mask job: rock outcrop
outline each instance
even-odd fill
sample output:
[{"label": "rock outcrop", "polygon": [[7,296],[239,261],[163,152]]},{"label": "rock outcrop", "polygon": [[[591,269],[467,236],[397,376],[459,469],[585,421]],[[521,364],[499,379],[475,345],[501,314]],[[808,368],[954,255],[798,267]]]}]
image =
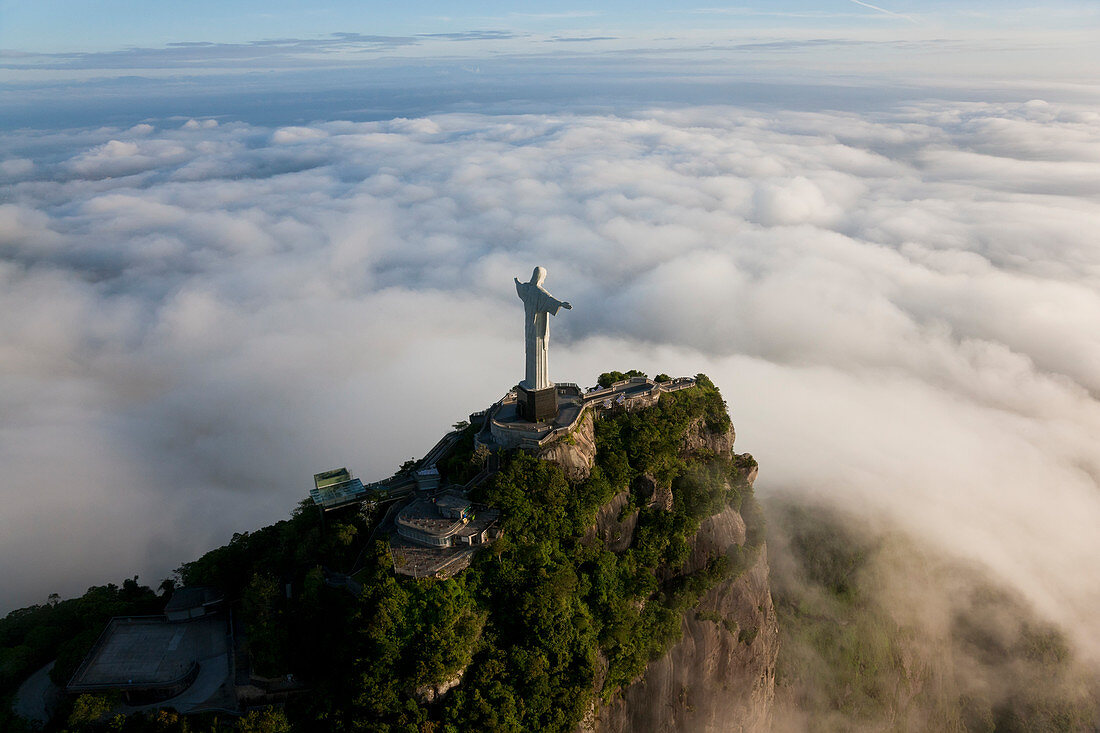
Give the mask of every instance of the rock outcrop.
[{"label": "rock outcrop", "polygon": [[612,552],[622,552],[630,546],[639,517],[639,513],[636,508],[627,509],[624,517],[624,511],[630,500],[630,491],[621,491],[599,510],[594,524],[582,538],[582,544],[591,545],[598,539],[602,540],[606,549]]},{"label": "rock outcrop", "polygon": [[663,657],[648,666],[642,678],[626,688],[621,697],[595,710],[589,730],[604,733],[695,731],[767,731],[774,693],[774,673],[779,644],[776,618],[769,590],[766,551],[762,548],[752,567],[739,577],[710,589],[696,608],[681,620],[682,638]]},{"label": "rock outcrop", "polygon": [[746,453],[742,454],[733,454],[734,465],[739,469],[741,475],[741,484],[751,486],[754,482],[758,474],[758,464],[751,454]]},{"label": "rock outcrop", "polygon": [[673,511],[674,499],[670,486],[660,484],[651,474],[643,474],[635,481],[634,489],[643,500],[651,506],[660,508],[666,511]]},{"label": "rock outcrop", "polygon": [[423,703],[431,703],[443,697],[460,684],[465,674],[467,667],[463,667],[439,683],[434,685],[424,685],[416,689],[416,696]]},{"label": "rock outcrop", "polygon": [[688,575],[704,569],[711,558],[729,554],[734,550],[744,545],[746,540],[746,525],[740,513],[730,507],[702,521],[691,542],[690,553],[682,568],[672,575]]},{"label": "rock outcrop", "polygon": [[708,429],[702,417],[693,420],[685,430],[682,449],[683,453],[697,455],[705,453],[727,456],[731,454],[735,439],[735,432],[732,424],[725,432],[713,432]]},{"label": "rock outcrop", "polygon": [[593,710],[579,729],[587,733],[628,733],[636,730],[662,733],[752,731],[767,731],[775,692],[775,667],[779,649],[778,627],[770,593],[766,549],[761,547],[751,567],[739,576],[719,584],[706,593],[698,605],[681,619],[682,638],[662,657],[649,665],[641,678],[627,687],[616,699]]},{"label": "rock outcrop", "polygon": [[[659,659],[649,664],[642,676],[607,703],[595,705],[578,728],[582,733],[626,733],[633,731],[690,733],[768,730],[775,691],[775,669],[779,648],[778,626],[770,592],[766,545],[746,547],[747,527],[739,511],[729,508],[702,521],[691,541],[689,555],[681,568],[667,572],[664,579],[702,570],[711,558],[725,555],[739,563],[748,561],[748,568],[712,588],[681,618],[681,638]],[[693,425],[685,441],[685,451],[732,451],[733,433],[710,433],[701,422]],[[748,455],[733,457],[747,485],[755,478],[756,462]]]},{"label": "rock outcrop", "polygon": [[594,464],[596,452],[594,422],[592,414],[587,411],[581,418],[576,427],[567,435],[551,441],[537,452],[538,458],[555,463],[561,467],[569,481],[579,482],[587,479]]}]

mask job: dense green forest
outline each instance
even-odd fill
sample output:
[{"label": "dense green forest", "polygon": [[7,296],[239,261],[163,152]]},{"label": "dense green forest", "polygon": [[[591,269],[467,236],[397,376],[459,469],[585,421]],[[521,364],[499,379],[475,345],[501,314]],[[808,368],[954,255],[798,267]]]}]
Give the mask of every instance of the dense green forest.
[{"label": "dense green forest", "polygon": [[[596,422],[597,462],[586,481],[570,483],[558,466],[517,451],[501,457],[499,470],[473,498],[501,509],[503,536],[475,558],[469,570],[445,581],[395,577],[387,541],[372,535],[379,509],[349,508],[321,517],[307,500],[286,520],[254,532],[236,534],[229,543],[178,569],[181,583],[218,587],[243,617],[253,667],[265,676],[292,673],[308,685],[308,692],[289,699],[284,710],[255,712],[239,721],[211,715],[181,717],[169,712],[127,717],[104,715],[111,702],[84,695],[59,715],[56,729],[159,731],[319,729],[369,731],[571,731],[595,697],[611,698],[680,636],[680,617],[710,587],[745,570],[763,538],[763,518],[744,475],[751,466],[731,455],[684,451],[684,435],[689,428],[724,433],[731,424],[720,393],[704,374],[694,388],[662,395],[658,404],[642,411],[609,413]],[[7,697],[28,673],[56,655],[63,683],[110,615],[158,611],[165,599],[132,581],[119,588],[92,589],[83,598],[16,611],[0,622],[0,688]],[[691,574],[680,572],[699,521],[729,505],[742,511],[749,527],[749,542]],[[624,489],[632,492],[625,512],[639,512],[634,542],[623,553],[610,552],[597,541],[581,542],[601,506]],[[441,466],[455,478],[475,472],[486,456],[473,449],[472,433]],[[673,490],[672,511],[651,507],[636,487],[644,473]],[[326,569],[351,572],[363,588],[359,595],[325,584]],[[434,701],[424,690],[462,672],[461,685]],[[601,384],[640,372],[602,374]],[[288,583],[294,590],[289,599],[282,590]]]}]

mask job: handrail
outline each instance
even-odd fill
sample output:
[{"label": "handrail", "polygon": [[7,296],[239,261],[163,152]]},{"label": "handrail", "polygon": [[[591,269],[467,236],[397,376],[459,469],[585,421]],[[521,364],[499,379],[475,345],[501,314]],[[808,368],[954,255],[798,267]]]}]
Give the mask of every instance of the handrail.
[{"label": "handrail", "polygon": [[188,682],[193,682],[198,673],[200,665],[198,661],[192,661],[186,672],[179,677],[164,681],[150,680],[133,680],[123,683],[83,683],[75,685],[71,683],[66,687],[70,690],[85,691],[109,689],[131,689],[139,687],[170,687]]}]

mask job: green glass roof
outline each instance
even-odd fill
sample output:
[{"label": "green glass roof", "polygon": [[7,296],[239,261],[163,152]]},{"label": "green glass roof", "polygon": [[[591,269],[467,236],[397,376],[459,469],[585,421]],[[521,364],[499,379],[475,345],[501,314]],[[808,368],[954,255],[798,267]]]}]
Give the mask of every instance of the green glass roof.
[{"label": "green glass roof", "polygon": [[337,468],[320,473],[314,475],[315,486],[318,490],[336,486],[351,481],[351,475],[346,467]]}]

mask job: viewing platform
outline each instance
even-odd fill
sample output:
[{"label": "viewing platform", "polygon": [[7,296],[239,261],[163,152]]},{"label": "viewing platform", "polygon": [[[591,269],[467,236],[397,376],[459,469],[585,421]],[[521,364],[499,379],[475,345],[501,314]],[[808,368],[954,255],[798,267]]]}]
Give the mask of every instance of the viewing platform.
[{"label": "viewing platform", "polygon": [[555,384],[555,396],[557,400],[556,416],[550,421],[531,422],[520,416],[517,390],[511,390],[488,411],[485,428],[477,437],[477,443],[492,448],[510,448],[522,445],[536,446],[557,436],[567,434],[579,421],[584,408],[583,393],[577,385],[572,383]]},{"label": "viewing platform", "polygon": [[199,709],[217,697],[217,691],[228,677],[230,666],[227,622],[224,616],[214,610],[222,601],[221,596],[206,588],[183,588],[174,592],[164,615],[117,617],[111,619],[67,685],[66,690],[72,694],[118,692],[128,705],[149,705],[171,700],[174,706],[182,712]]},{"label": "viewing platform", "polygon": [[583,392],[575,383],[560,383],[555,385],[558,407],[557,416],[551,421],[529,422],[519,415],[516,389],[510,391],[487,411],[485,426],[476,438],[476,442],[491,449],[505,449],[517,447],[536,449],[554,440],[565,437],[577,426],[586,410],[592,409],[598,412],[619,408],[631,411],[656,404],[661,394],[677,391],[695,386],[695,377],[680,377],[664,382],[657,382],[646,377],[634,377],[616,382],[605,388],[595,387]]}]

